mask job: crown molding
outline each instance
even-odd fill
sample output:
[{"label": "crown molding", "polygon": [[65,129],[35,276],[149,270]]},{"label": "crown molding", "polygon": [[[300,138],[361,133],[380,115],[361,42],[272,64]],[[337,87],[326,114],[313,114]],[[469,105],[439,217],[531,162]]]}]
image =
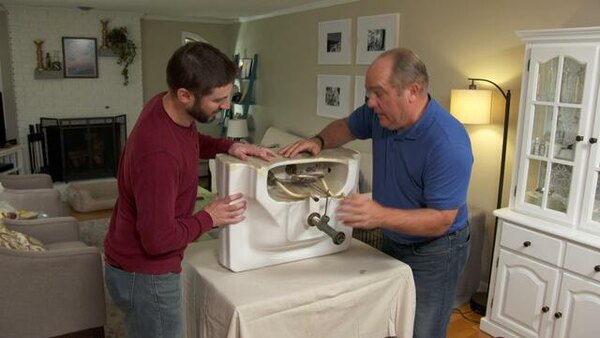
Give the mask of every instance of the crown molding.
[{"label": "crown molding", "polygon": [[233,24],[241,22],[237,19],[222,19],[206,17],[188,17],[166,16],[148,15],[144,15],[143,20],[166,21],[186,22],[197,23],[223,24]]},{"label": "crown molding", "polygon": [[240,17],[239,21],[242,22],[254,21],[279,16],[318,9],[357,2],[360,0],[327,0],[325,1],[320,1],[317,3],[308,4],[277,11],[265,14],[255,16],[247,17]]}]

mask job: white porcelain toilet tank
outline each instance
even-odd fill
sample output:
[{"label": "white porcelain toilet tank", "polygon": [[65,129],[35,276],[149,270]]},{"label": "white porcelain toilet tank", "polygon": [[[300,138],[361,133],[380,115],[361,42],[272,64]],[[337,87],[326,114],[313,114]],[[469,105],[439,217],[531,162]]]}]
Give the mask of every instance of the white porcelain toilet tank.
[{"label": "white porcelain toilet tank", "polygon": [[219,235],[219,261],[225,267],[236,272],[342,251],[348,248],[352,235],[352,228],[337,221],[335,211],[341,199],[357,190],[359,173],[359,153],[345,148],[323,150],[318,156],[301,154],[292,159],[280,157],[268,162],[255,158],[250,158],[245,162],[223,153],[216,156],[217,188],[220,198],[241,192],[248,203],[244,221],[221,228]]}]

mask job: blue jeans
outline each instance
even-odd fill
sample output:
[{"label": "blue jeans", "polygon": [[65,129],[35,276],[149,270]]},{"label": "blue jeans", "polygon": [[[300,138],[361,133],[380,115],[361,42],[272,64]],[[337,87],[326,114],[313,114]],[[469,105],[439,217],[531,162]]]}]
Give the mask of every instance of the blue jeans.
[{"label": "blue jeans", "polygon": [[441,338],[446,337],[446,331],[452,310],[458,278],[464,267],[468,258],[470,246],[470,235],[468,225],[457,231],[433,240],[420,243],[403,245],[385,237],[383,244],[382,251],[400,260],[410,266],[413,272],[416,290],[416,308],[413,338]]},{"label": "blue jeans", "polygon": [[125,313],[125,325],[127,329],[129,338],[177,338],[182,337],[182,313],[181,304],[182,300],[180,274],[170,273],[159,275],[153,275],[138,273],[131,273],[105,264],[105,280],[108,291],[114,302]]}]

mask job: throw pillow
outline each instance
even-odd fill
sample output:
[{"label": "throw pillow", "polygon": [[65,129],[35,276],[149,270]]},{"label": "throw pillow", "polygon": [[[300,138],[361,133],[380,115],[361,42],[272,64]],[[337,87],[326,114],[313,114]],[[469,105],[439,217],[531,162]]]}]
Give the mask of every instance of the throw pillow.
[{"label": "throw pillow", "polygon": [[30,236],[17,231],[11,230],[7,228],[4,224],[0,223],[0,247],[24,251],[44,251],[46,250],[43,244],[38,240]]}]

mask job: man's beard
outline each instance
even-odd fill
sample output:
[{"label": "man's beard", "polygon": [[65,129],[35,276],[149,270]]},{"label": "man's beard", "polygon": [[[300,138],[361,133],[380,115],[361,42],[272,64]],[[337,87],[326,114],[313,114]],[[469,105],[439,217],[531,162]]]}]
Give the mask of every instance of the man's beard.
[{"label": "man's beard", "polygon": [[209,113],[205,111],[201,108],[200,104],[195,104],[192,108],[187,110],[187,113],[191,116],[197,121],[201,123],[210,123],[214,121],[216,117],[216,116],[220,110],[214,111],[211,113]]}]

